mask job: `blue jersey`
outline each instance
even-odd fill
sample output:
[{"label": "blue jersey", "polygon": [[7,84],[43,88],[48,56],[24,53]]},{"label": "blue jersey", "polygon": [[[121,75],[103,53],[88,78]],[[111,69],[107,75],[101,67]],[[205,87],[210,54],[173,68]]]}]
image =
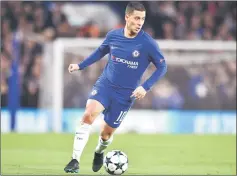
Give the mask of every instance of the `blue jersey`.
[{"label": "blue jersey", "polygon": [[140,85],[140,82],[143,74],[151,62],[155,65],[157,69],[151,76],[151,77],[142,84],[145,90],[149,91],[155,83],[162,77],[163,77],[167,70],[167,66],[163,55],[159,48],[158,44],[156,42],[152,37],[142,30],[138,33],[136,37],[132,38],[128,38],[124,36],[124,28],[116,29],[111,31],[107,34],[105,39],[101,45],[87,58],[79,64],[81,70],[99,60],[107,54],[109,54],[109,59],[107,64],[101,76],[102,79],[106,78],[115,86],[121,88],[127,88],[133,90]]}]

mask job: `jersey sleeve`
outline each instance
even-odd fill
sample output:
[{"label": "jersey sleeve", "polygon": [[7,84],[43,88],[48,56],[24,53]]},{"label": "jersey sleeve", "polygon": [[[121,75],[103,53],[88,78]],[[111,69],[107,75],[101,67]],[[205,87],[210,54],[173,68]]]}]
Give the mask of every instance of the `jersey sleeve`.
[{"label": "jersey sleeve", "polygon": [[148,50],[148,56],[151,62],[158,68],[158,67],[166,65],[165,59],[163,54],[159,47],[159,46],[155,40],[153,40],[150,42],[150,46]]},{"label": "jersey sleeve", "polygon": [[80,69],[81,70],[82,70],[87,67],[104,57],[105,55],[109,53],[110,49],[109,44],[110,36],[109,32],[106,36],[106,37],[102,44],[88,57],[80,63],[78,65]]},{"label": "jersey sleeve", "polygon": [[150,42],[148,49],[148,57],[151,62],[155,65],[157,69],[156,70],[151,76],[151,77],[142,84],[143,88],[147,91],[149,91],[155,83],[163,77],[167,71],[167,65],[164,56],[159,47],[157,43],[152,39]]}]

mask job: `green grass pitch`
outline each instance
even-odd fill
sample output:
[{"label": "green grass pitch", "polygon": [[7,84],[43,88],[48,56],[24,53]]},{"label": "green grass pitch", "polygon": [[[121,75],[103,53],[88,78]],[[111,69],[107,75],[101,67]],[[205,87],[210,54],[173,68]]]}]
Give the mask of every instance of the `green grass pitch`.
[{"label": "green grass pitch", "polygon": [[[136,174],[143,175],[154,174],[158,175],[165,174],[187,175],[191,174],[212,175],[236,175],[236,135],[152,135],[130,134],[116,134],[113,142],[107,151],[114,149],[119,149],[123,151],[128,155],[129,161],[129,167],[125,175],[132,175]],[[2,134],[1,139],[1,174],[41,175],[76,175],[74,174],[66,174],[63,170],[64,166],[69,162],[71,156],[74,134],[15,134],[11,134]],[[97,173],[93,173],[91,169],[91,165],[93,157],[93,152],[98,140],[98,135],[92,134],[81,158],[80,171],[79,175],[92,175],[96,174],[99,175],[106,174],[103,168]]]}]

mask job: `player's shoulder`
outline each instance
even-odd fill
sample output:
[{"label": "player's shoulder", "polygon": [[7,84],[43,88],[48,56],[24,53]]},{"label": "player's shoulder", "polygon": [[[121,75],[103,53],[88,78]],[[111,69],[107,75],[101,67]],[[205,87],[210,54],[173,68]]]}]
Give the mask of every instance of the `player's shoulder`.
[{"label": "player's shoulder", "polygon": [[117,29],[113,29],[108,32],[107,35],[108,36],[110,37],[116,35],[120,35],[122,30],[124,29],[122,28],[115,28]]},{"label": "player's shoulder", "polygon": [[156,40],[149,34],[147,32],[143,31],[143,38],[145,43],[146,41],[146,44],[151,45],[152,45],[156,44]]}]

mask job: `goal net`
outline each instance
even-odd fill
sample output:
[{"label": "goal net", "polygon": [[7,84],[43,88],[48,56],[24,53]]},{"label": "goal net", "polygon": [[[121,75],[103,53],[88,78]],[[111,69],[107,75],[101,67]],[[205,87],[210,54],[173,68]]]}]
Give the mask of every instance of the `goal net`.
[{"label": "goal net", "polygon": [[[159,40],[158,43],[165,56],[168,66],[168,71],[164,79],[154,86],[152,92],[148,94],[146,98],[142,101],[136,102],[133,109],[150,109],[154,110],[161,109],[194,109],[198,110],[207,109],[231,109],[235,107],[236,96],[235,92],[236,84],[236,42],[210,41],[187,41]],[[80,109],[85,107],[87,98],[91,90],[93,85],[101,73],[108,59],[107,55],[99,61],[82,71],[70,75],[67,70],[70,63],[79,63],[89,55],[102,43],[103,39],[69,38],[60,38],[52,43],[45,44],[44,55],[42,81],[40,95],[40,107],[52,110],[53,131],[60,132],[62,127],[63,114],[67,113],[67,109]],[[142,78],[142,82],[150,76],[155,69],[152,63]],[[225,88],[226,94],[222,94],[222,88]]]}]

